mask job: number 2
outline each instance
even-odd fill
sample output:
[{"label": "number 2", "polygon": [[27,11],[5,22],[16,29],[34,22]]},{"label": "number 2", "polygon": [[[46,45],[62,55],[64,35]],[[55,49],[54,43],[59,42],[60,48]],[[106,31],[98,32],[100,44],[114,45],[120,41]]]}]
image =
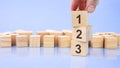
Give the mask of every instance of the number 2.
[{"label": "number 2", "polygon": [[76,47],[78,47],[76,51],[74,52],[78,53],[81,53],[81,48],[80,44],[77,44]]},{"label": "number 2", "polygon": [[81,30],[77,30],[76,32],[80,32],[79,33],[76,38],[82,39],[83,38],[79,36],[83,33],[82,32]]},{"label": "number 2", "polygon": [[78,18],[78,22],[80,25],[81,21],[81,16],[79,15],[75,18]]}]

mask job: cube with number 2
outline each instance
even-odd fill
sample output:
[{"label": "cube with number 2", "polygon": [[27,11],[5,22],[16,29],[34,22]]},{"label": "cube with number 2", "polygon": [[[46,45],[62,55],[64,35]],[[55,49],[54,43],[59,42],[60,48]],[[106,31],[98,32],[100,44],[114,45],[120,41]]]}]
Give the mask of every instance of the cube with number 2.
[{"label": "cube with number 2", "polygon": [[88,41],[87,38],[87,27],[82,27],[82,26],[78,28],[73,28],[73,34],[72,39],[77,40],[75,41],[87,42]]}]

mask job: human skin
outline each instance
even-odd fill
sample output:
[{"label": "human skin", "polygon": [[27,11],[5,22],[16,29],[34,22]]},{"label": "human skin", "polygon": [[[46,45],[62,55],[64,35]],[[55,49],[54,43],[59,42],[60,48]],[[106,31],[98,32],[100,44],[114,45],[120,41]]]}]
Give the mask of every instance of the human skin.
[{"label": "human skin", "polygon": [[72,11],[81,10],[85,10],[89,12],[87,13],[91,13],[95,11],[97,5],[99,0],[72,0],[71,9]]}]

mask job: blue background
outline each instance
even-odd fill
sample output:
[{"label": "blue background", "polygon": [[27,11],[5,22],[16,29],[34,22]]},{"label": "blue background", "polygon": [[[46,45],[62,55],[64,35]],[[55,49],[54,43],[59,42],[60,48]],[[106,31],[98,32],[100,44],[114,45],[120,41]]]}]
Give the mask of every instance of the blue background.
[{"label": "blue background", "polygon": [[[107,67],[111,68],[116,67],[114,68],[119,68],[120,66],[120,58],[119,53],[120,55],[120,50],[118,49],[114,50],[98,49],[90,49],[89,54],[87,57],[75,57],[70,55],[70,53],[69,49],[61,49],[57,48],[53,49],[39,48],[41,49],[27,48],[18,48],[14,47],[12,48],[0,48],[0,68],[22,68],[20,67],[29,68],[34,68],[32,67],[39,68],[64,68],[96,68],[98,67],[103,68],[107,68]],[[31,30],[35,33],[36,31],[49,29],[60,30],[66,29],[70,30],[72,29],[71,16],[71,12],[70,7],[71,1],[69,0],[0,0],[0,32],[14,31],[18,29]],[[113,32],[120,33],[119,26],[120,26],[119,21],[120,23],[120,6],[119,8],[120,1],[118,0],[100,0],[100,2],[98,6],[97,7],[95,12],[91,14],[89,14],[89,22],[93,27],[93,31],[94,33],[99,32]]]},{"label": "blue background", "polygon": [[[33,30],[31,31],[35,32],[39,30],[44,30],[49,29],[60,30],[67,29],[71,30],[72,28],[71,17],[71,13],[70,8],[71,0],[0,0],[0,32],[13,31],[18,30],[16,29]],[[91,14],[89,14],[89,22],[93,27],[93,31],[94,33],[99,32],[115,32],[120,33],[119,26],[120,18],[119,11],[120,13],[119,0],[100,0],[100,2],[98,6],[97,7],[95,12]]]}]

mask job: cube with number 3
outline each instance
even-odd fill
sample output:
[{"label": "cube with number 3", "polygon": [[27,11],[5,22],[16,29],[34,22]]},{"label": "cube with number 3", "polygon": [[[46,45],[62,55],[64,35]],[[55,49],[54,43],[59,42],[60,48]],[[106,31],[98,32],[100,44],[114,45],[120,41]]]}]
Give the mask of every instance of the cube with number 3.
[{"label": "cube with number 3", "polygon": [[74,56],[87,56],[88,52],[88,43],[86,42],[81,42],[72,40],[71,43],[71,54]]}]

